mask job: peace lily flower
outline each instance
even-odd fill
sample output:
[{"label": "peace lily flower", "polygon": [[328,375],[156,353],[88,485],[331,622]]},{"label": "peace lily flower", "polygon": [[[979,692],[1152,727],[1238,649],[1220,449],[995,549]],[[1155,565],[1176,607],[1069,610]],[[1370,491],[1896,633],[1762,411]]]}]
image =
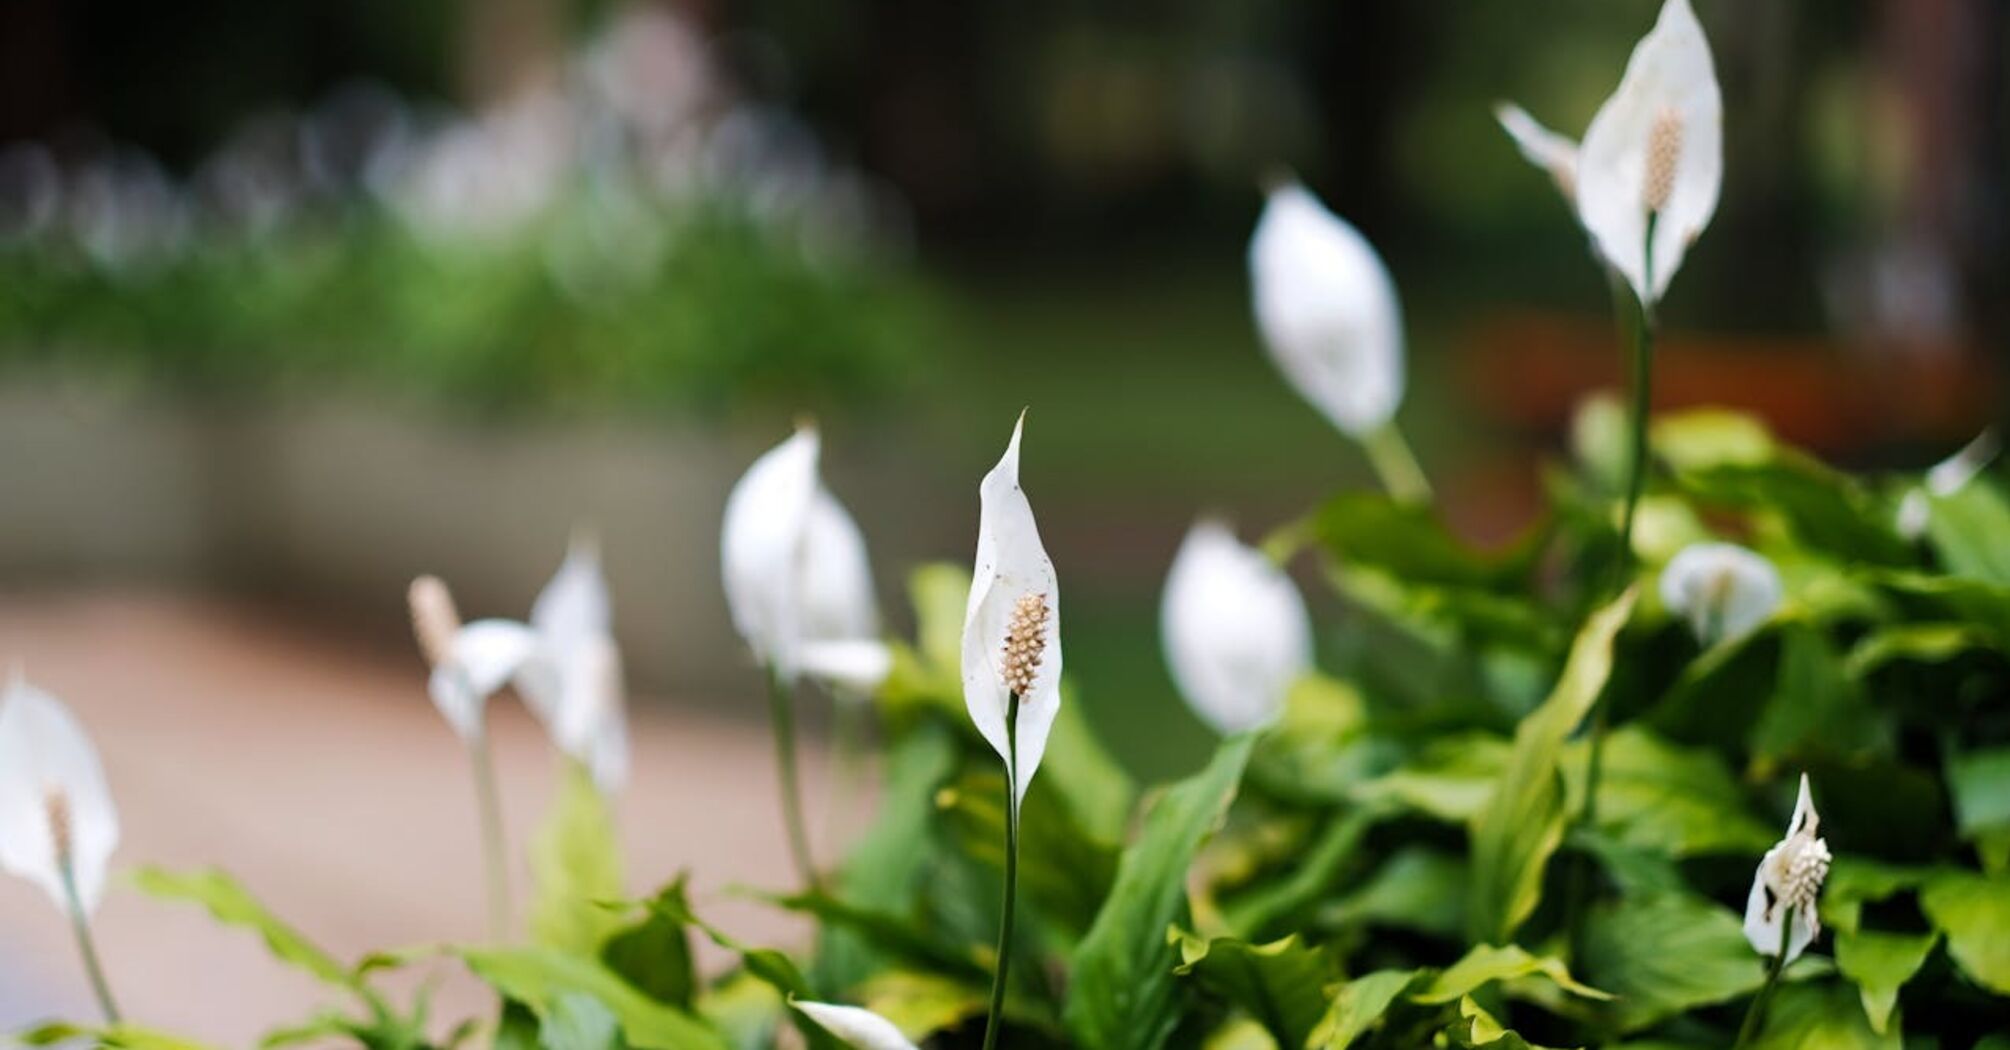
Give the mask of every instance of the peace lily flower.
[{"label": "peace lily flower", "polygon": [[1695,543],[1679,551],[1662,570],[1659,593],[1670,612],[1685,619],[1700,644],[1707,646],[1746,634],[1768,620],[1783,600],[1783,587],[1777,571],[1767,559],[1741,546],[1722,542]]},{"label": "peace lily flower", "polygon": [[1170,570],[1161,603],[1162,641],[1174,680],[1191,708],[1219,732],[1230,734],[1264,724],[1279,715],[1292,685],[1312,667],[1312,633],[1304,602],[1286,573],[1260,551],[1241,544],[1225,525],[1208,520],[1193,526],[1184,540]]},{"label": "peace lily flower", "polygon": [[853,518],[821,482],[818,473],[820,442],[815,428],[806,426],[755,461],[734,487],[727,501],[721,544],[724,587],[735,626],[762,664],[788,685],[805,673],[868,694],[890,668],[890,655],[878,641],[879,617],[864,540]]},{"label": "peace lily flower", "polygon": [[1392,278],[1375,250],[1355,228],[1331,212],[1303,184],[1288,179],[1273,186],[1250,243],[1248,255],[1257,323],[1270,354],[1289,382],[1341,431],[1364,442],[1390,425],[1404,393],[1405,369],[1401,314]]},{"label": "peace lily flower", "polygon": [[539,645],[539,656],[527,662],[519,676],[527,701],[560,750],[585,766],[604,794],[616,792],[626,781],[629,761],[622,662],[611,628],[611,598],[595,542],[575,537],[560,568],[532,605],[530,624]]},{"label": "peace lily flower", "polygon": [[0,868],[39,885],[71,919],[89,977],[108,1020],[119,1020],[91,939],[88,920],[102,896],[108,863],[120,837],[118,818],[97,752],[80,724],[62,701],[31,685],[16,671],[0,699]]},{"label": "peace lily flower", "polygon": [[857,1007],[791,999],[790,1005],[809,1017],[832,1034],[858,1050],[918,1050],[915,1044],[908,1040],[893,1023],[872,1011]]},{"label": "peace lily flower", "polygon": [[1714,215],[1722,180],[1722,105],[1709,44],[1688,0],[1667,0],[1653,29],[1635,48],[1619,86],[1598,111],[1585,134],[1575,172],[1575,195],[1580,218],[1606,260],[1628,280],[1642,304],[1650,307],[1660,300],[1690,245]]},{"label": "peace lily flower", "polygon": [[1525,160],[1549,175],[1566,201],[1575,203],[1579,146],[1575,141],[1544,126],[1518,105],[1504,102],[1496,105],[1495,112],[1496,119],[1514,142]]},{"label": "peace lily flower", "polygon": [[1784,948],[1783,965],[1799,957],[1820,931],[1817,898],[1833,858],[1824,839],[1817,836],[1819,817],[1812,804],[1808,779],[1804,773],[1800,779],[1798,799],[1785,837],[1764,855],[1752,881],[1743,927],[1749,943],[1762,955],[1779,957]]},{"label": "peace lily flower", "polygon": [[1931,516],[1931,498],[1948,498],[1961,491],[1993,462],[2001,451],[2001,441],[1994,427],[1989,427],[1953,455],[1935,465],[1926,472],[1923,485],[1909,490],[1902,499],[1896,524],[1901,535],[1910,542],[1917,542],[1925,536]]},{"label": "peace lily flower", "polygon": [[1060,700],[1061,663],[1057,576],[1041,542],[1034,516],[1019,481],[1020,448],[1025,415],[1022,411],[1002,458],[980,483],[980,521],[971,590],[967,601],[960,660],[966,706],[979,732],[1004,760],[1007,772],[1006,868],[1003,911],[984,1047],[990,1050],[998,1038],[1012,945],[1021,801],[1039,765]]}]

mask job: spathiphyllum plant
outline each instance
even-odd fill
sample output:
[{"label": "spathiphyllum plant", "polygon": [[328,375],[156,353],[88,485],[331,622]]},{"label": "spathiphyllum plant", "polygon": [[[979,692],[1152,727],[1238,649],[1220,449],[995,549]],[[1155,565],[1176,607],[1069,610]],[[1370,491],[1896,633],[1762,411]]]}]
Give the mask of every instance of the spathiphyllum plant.
[{"label": "spathiphyllum plant", "polygon": [[[199,1044],[118,1019],[88,925],[101,893],[140,892],[202,907],[326,988],[326,1001],[307,1018],[272,1016],[264,1045],[581,1050],[1056,1050],[2010,1050],[2010,502],[1988,438],[1931,470],[1866,479],[1777,441],[1762,421],[1715,408],[1648,416],[1652,315],[1716,202],[1722,109],[1703,32],[1687,0],[1669,0],[1579,148],[1509,108],[1501,122],[1571,201],[1611,273],[1636,366],[1630,416],[1606,395],[1579,417],[1572,463],[1549,467],[1535,524],[1504,546],[1473,546],[1444,524],[1392,426],[1405,381],[1394,285],[1366,240],[1295,182],[1276,187],[1248,252],[1260,331],[1289,384],[1370,451],[1388,490],[1315,495],[1251,546],[1211,520],[1192,527],[1172,558],[1157,614],[1168,672],[1158,706],[1103,707],[1104,654],[1076,637],[1065,669],[1055,562],[1084,564],[1095,524],[1035,515],[1020,482],[1025,415],[978,488],[975,559],[912,571],[913,638],[886,637],[861,530],[822,481],[818,433],[806,426],[754,461],[727,498],[719,543],[727,613],[764,677],[794,863],[733,890],[814,927],[781,945],[758,945],[710,920],[712,902],[683,872],[635,872],[661,888],[634,898],[607,808],[630,762],[609,584],[594,544],[577,540],[526,618],[463,621],[443,582],[421,578],[408,595],[448,758],[465,749],[478,772],[496,927],[478,944],[452,929],[413,928],[411,946],[337,959],[220,871],[105,873],[118,836],[107,777],[75,717],[17,675],[0,702],[0,868],[34,881],[72,922],[106,1020],[44,1023],[18,1034],[24,1044],[186,1050]],[[812,863],[800,809],[793,705],[805,679],[878,728],[876,808],[864,832]],[[487,760],[488,705],[512,690],[541,719],[558,755],[557,801],[519,856],[502,839]],[[1151,740],[1183,702],[1220,737],[1169,784],[1141,785],[1097,733]],[[422,991],[444,966],[462,969],[494,994],[466,1015],[442,1016]],[[936,499],[966,510],[976,465]],[[508,905],[508,871],[530,872],[522,914]],[[746,783],[683,784],[663,788],[714,799]],[[1308,604],[1285,567],[1332,593]],[[132,1006],[142,974],[116,971]],[[1170,547],[1191,507],[1159,532]],[[470,836],[467,894],[480,893]]]}]

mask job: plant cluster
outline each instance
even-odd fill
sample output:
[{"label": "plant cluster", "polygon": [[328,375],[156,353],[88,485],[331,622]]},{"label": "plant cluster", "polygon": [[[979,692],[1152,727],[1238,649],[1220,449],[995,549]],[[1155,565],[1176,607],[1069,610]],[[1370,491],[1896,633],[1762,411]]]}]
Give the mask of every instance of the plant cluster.
[{"label": "plant cluster", "polygon": [[[345,1003],[269,1037],[268,1045],[335,1039],[375,1048],[450,1046],[466,1038],[565,1050],[973,1046],[1326,1050],[1614,1046],[1645,1050],[2010,1047],[2010,495],[1989,474],[1989,437],[1920,477],[1854,478],[1776,441],[1757,420],[1707,409],[1659,418],[1595,402],[1580,421],[1573,461],[1547,471],[1548,511],[1504,549],[1477,550],[1453,536],[1430,509],[1430,485],[1392,427],[1404,383],[1395,288],[1369,244],[1300,186],[1279,183],[1250,248],[1259,324],[1286,377],[1372,456],[1390,492],[1334,495],[1252,548],[1220,522],[1196,524],[1170,568],[1161,611],[1167,658],[1183,698],[1223,736],[1206,766],[1172,785],[1141,788],[1099,746],[1064,675],[1061,590],[1020,476],[1025,417],[982,484],[973,569],[927,565],[910,576],[916,637],[884,637],[861,532],[818,473],[820,436],[807,426],[755,462],[727,500],[720,556],[732,616],[767,680],[795,870],[792,889],[763,899],[817,921],[815,944],[797,953],[748,944],[702,918],[680,876],[649,898],[626,899],[605,805],[627,765],[618,662],[594,550],[579,542],[525,621],[461,621],[439,580],[415,583],[411,601],[434,699],[486,778],[483,710],[510,683],[545,723],[573,771],[531,857],[536,882],[527,938],[512,925],[505,851],[489,804],[494,940],[331,959],[222,875],[141,871],[138,886],[259,932],[279,959],[321,977]],[[1611,271],[1636,369],[1634,404],[1648,405],[1655,304],[1715,204],[1721,108],[1702,31],[1685,0],[1670,0],[1581,148],[1506,110],[1502,120],[1565,190]],[[89,741],[57,701],[18,681],[0,708],[0,864],[39,881],[73,918],[92,975],[88,917],[116,839],[116,819]],[[802,834],[793,711],[812,683],[847,717],[879,723],[885,780],[877,819],[838,859],[819,861]],[[445,956],[494,987],[499,1009],[446,1030],[377,991],[376,975]],[[1311,618],[1284,565],[1305,555],[1349,606],[1346,655],[1317,667]],[[118,1047],[186,1045],[121,1021],[100,978],[105,1026],[52,1025],[24,1035],[35,1044],[82,1035]],[[701,976],[692,961],[699,939],[739,960],[727,973]]]}]

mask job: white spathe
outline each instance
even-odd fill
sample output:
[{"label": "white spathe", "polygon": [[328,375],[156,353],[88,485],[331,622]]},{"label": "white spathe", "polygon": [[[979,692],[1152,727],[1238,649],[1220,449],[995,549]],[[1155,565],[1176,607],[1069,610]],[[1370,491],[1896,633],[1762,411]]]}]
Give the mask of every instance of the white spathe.
[{"label": "white spathe", "polygon": [[1995,427],[1985,429],[1956,453],[1936,464],[1926,472],[1922,485],[1911,488],[1902,498],[1896,522],[1897,531],[1908,541],[1916,542],[1926,535],[1932,512],[1932,498],[1949,498],[1958,493],[1984,471],[2000,455],[2001,443]]},{"label": "white spathe", "polygon": [[1819,933],[1818,897],[1832,859],[1827,843],[1817,836],[1820,821],[1812,803],[1808,777],[1801,775],[1796,805],[1785,837],[1764,855],[1755,873],[1744,919],[1744,931],[1751,946],[1763,956],[1780,955],[1787,910],[1792,910],[1792,933],[1785,945],[1787,963],[1798,957]]},{"label": "white spathe", "polygon": [[792,999],[790,1004],[832,1034],[858,1050],[919,1050],[892,1022],[874,1012],[858,1007]]},{"label": "white spathe", "polygon": [[70,909],[59,846],[67,844],[67,859],[79,906],[87,913],[94,911],[103,893],[108,863],[121,837],[118,817],[97,752],[79,722],[60,700],[25,681],[17,671],[0,697],[0,868],[39,885],[63,911]]},{"label": "white spathe", "polygon": [[[818,471],[820,443],[816,429],[804,425],[786,441],[758,458],[733,488],[726,505],[721,545],[724,586],[735,627],[760,661],[788,683],[807,673],[821,676],[817,667],[806,666],[807,647],[822,642],[850,642],[878,645],[880,621],[864,539],[852,516],[822,484]],[[866,694],[878,686],[856,675],[856,664],[846,667],[854,674],[833,683],[847,693],[860,686]]]},{"label": "white spathe", "polygon": [[1379,255],[1356,229],[1332,213],[1304,186],[1294,181],[1273,187],[1250,243],[1249,260],[1256,320],[1271,357],[1290,383],[1338,428],[1358,440],[1384,427],[1394,416],[1404,393],[1405,369],[1402,323],[1394,282]]},{"label": "white spathe", "polygon": [[1544,126],[1518,105],[1504,102],[1496,105],[1494,112],[1497,120],[1513,141],[1524,159],[1549,175],[1565,199],[1574,202],[1579,152],[1578,143]]},{"label": "white spathe", "polygon": [[[1015,793],[1021,800],[1039,765],[1061,699],[1059,687],[1062,669],[1057,575],[1040,539],[1035,519],[1019,481],[1020,451],[1024,420],[1023,412],[1001,460],[981,481],[979,533],[962,637],[961,670],[966,707],[982,737],[1016,769]],[[1010,697],[1006,683],[1004,653],[1008,631],[1022,597],[1043,595],[1045,607],[1038,666],[1031,688],[1020,696],[1016,725],[1016,757],[1011,753],[1006,724]]]},{"label": "white spathe", "polygon": [[626,783],[629,765],[623,672],[619,649],[612,635],[610,594],[596,543],[575,537],[562,564],[533,604],[530,621],[538,642],[538,652],[527,661],[518,677],[529,705],[562,751],[585,765],[602,791],[612,793]]},{"label": "white spathe", "polygon": [[1694,543],[1682,549],[1665,565],[1660,578],[1660,597],[1670,612],[1685,619],[1699,643],[1706,646],[1745,635],[1772,617],[1783,598],[1783,584],[1775,567],[1765,557],[1738,545],[1721,542]]},{"label": "white spathe", "polygon": [[1285,572],[1261,552],[1239,542],[1224,524],[1206,520],[1193,526],[1180,547],[1167,578],[1161,604],[1162,643],[1173,679],[1192,710],[1224,736],[1268,723],[1281,712],[1291,686],[1311,668],[1313,643],[1310,620],[1301,596]]},{"label": "white spathe", "polygon": [[[444,658],[433,667],[428,684],[429,693],[437,708],[460,737],[473,744],[485,733],[486,706],[488,699],[522,673],[526,665],[539,655],[539,642],[535,631],[527,625],[511,620],[492,618],[470,622],[456,630]],[[527,698],[539,690],[527,685],[523,691]]]},{"label": "white spathe", "polygon": [[[1642,303],[1651,306],[1661,299],[1691,243],[1709,223],[1717,205],[1722,179],[1722,103],[1709,44],[1688,0],[1667,0],[1652,31],[1635,47],[1619,86],[1594,117],[1580,147],[1575,184],[1580,220],[1592,236],[1602,256],[1627,279]],[[1651,250],[1645,243],[1650,211],[1657,213]]]}]

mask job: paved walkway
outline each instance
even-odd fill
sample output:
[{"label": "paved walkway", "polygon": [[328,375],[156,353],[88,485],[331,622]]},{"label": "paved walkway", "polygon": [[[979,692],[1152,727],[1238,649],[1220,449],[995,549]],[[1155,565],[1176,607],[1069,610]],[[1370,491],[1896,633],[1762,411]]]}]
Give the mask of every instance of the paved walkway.
[{"label": "paved walkway", "polygon": [[[278,912],[343,959],[380,947],[481,937],[485,916],[472,791],[464,753],[425,698],[419,658],[316,634],[258,611],[152,594],[89,593],[0,596],[0,661],[19,659],[33,680],[68,701],[99,742],[125,831],[114,865],[220,866],[237,876]],[[639,893],[690,867],[702,911],[745,938],[774,943],[802,936],[802,928],[768,909],[720,894],[733,883],[780,888],[790,883],[764,722],[682,712],[668,705],[639,703],[635,723],[635,776],[619,806],[632,890]],[[199,909],[154,901],[115,883],[98,917],[100,944],[113,985],[131,1019],[224,1046],[249,1046],[269,1026],[302,1019],[330,997],[312,981],[271,963],[252,934],[217,929]],[[49,1016],[90,1017],[90,1002],[64,922],[38,889],[0,875],[0,1032]],[[512,700],[498,707],[494,729],[512,844],[525,843],[547,800],[555,766],[536,726]],[[486,997],[464,975],[441,963],[437,1014],[450,1019],[486,1010]],[[819,746],[804,753],[813,800],[825,776]],[[812,801],[819,833],[829,825],[827,807]],[[515,874],[519,905],[528,879],[520,865]]]}]

